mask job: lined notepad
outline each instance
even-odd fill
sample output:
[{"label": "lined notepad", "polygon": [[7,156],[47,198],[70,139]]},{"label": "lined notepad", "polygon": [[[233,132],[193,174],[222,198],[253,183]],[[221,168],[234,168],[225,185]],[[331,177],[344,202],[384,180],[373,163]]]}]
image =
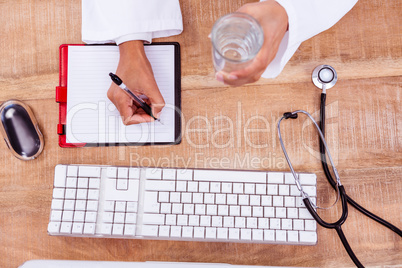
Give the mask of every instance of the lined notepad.
[{"label": "lined notepad", "polygon": [[173,45],[162,45],[154,46],[145,46],[145,51],[153,70],[157,84],[166,104],[160,116],[163,125],[158,122],[145,123],[127,126],[124,125],[118,111],[114,105],[107,97],[107,92],[112,82],[108,74],[116,71],[119,59],[119,50],[117,46],[70,46],[68,52],[67,105],[66,128],[66,139],[68,143],[96,143],[100,144],[121,143],[171,143],[175,141],[175,109],[176,105],[175,100],[175,54]]}]

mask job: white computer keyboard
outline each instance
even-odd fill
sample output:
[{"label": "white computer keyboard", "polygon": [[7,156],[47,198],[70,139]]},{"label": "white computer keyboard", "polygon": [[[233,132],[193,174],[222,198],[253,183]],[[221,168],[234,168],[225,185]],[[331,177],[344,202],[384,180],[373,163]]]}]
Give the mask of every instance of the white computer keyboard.
[{"label": "white computer keyboard", "polygon": [[[201,241],[290,244],[303,245],[315,245],[317,241],[316,223],[304,205],[291,173],[254,171],[190,169],[121,167],[78,165],[56,165],[55,170],[53,196],[48,233],[52,235],[115,238],[184,240]],[[314,203],[316,199],[316,174],[299,174],[303,188],[312,198]]]}]

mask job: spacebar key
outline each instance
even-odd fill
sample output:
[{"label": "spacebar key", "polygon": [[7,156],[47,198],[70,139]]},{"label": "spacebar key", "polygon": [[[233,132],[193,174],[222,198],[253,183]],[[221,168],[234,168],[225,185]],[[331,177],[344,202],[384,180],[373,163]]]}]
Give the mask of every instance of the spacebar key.
[{"label": "spacebar key", "polygon": [[239,182],[260,183],[266,183],[267,172],[249,171],[244,171],[222,170],[194,170],[194,180],[199,181],[211,181],[234,182]]}]

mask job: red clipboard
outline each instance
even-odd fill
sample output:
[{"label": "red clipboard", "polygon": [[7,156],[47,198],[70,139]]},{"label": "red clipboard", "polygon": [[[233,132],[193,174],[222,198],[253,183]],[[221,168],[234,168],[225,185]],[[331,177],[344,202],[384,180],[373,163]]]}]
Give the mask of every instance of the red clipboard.
[{"label": "red clipboard", "polygon": [[[97,143],[68,143],[66,137],[67,102],[68,60],[68,46],[85,46],[85,44],[64,44],[59,47],[59,84],[56,88],[55,97],[56,102],[59,103],[59,122],[57,126],[57,133],[59,136],[59,146],[65,148],[91,147],[106,146],[129,146],[140,145],[135,143],[120,144],[112,143],[101,144]],[[174,45],[175,49],[175,105],[180,111],[181,107],[181,77],[180,54],[180,45],[176,42],[156,42],[148,45]],[[175,142],[158,143],[158,145],[177,144],[181,143],[181,117],[179,113],[175,113]],[[144,143],[143,145],[154,145],[151,143]]]},{"label": "red clipboard", "polygon": [[57,133],[59,136],[59,146],[64,148],[68,148],[83,147],[87,144],[83,143],[67,143],[66,138],[66,130],[65,132],[67,109],[67,81],[68,59],[68,46],[82,46],[85,44],[64,44],[59,47],[59,86],[56,87],[56,96],[55,98],[57,103],[59,103],[59,122],[57,126]]}]

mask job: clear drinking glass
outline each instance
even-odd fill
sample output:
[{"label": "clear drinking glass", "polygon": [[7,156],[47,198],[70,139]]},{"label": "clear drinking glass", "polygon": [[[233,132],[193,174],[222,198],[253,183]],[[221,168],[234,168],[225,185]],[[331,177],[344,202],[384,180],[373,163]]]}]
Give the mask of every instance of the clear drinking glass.
[{"label": "clear drinking glass", "polygon": [[212,50],[212,55],[214,66],[216,72],[223,71],[229,73],[233,71],[243,69],[249,65],[261,48],[263,43],[264,37],[262,28],[258,22],[251,16],[245,13],[235,12],[226,15],[218,19],[213,26],[211,34]]}]

